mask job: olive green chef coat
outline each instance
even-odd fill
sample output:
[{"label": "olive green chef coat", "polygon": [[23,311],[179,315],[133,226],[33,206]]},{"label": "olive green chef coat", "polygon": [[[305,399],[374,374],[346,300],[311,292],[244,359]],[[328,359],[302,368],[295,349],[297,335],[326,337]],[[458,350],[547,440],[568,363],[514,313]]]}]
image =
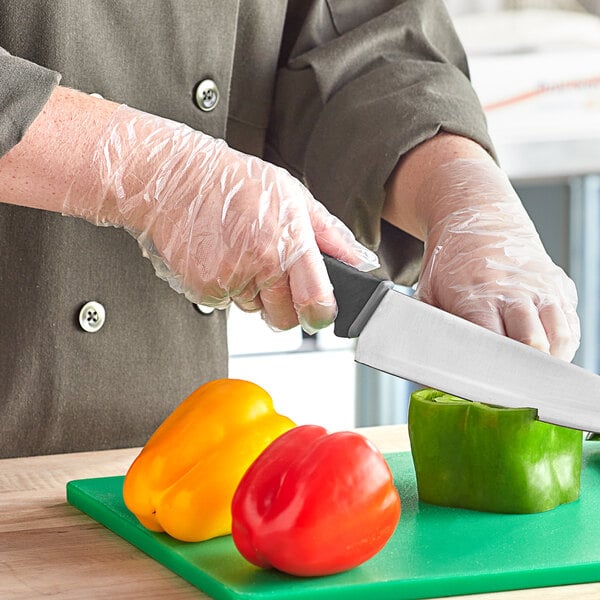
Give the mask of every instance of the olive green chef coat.
[{"label": "olive green chef coat", "polygon": [[[484,117],[468,79],[466,59],[441,0],[24,0],[0,0],[0,155],[17,144],[58,83],[179,121],[227,141],[234,147],[278,163],[303,180],[317,198],[343,219],[366,245],[379,250],[390,272],[399,282],[411,284],[417,276],[422,244],[387,225],[381,230],[380,214],[386,180],[402,154],[442,129],[471,137],[490,150]],[[83,220],[0,203],[0,457],[141,445],[177,403],[205,380],[227,375],[226,313],[203,314],[154,275],[150,262],[143,258],[134,239],[120,229],[95,227]],[[80,323],[80,309],[91,300],[105,309],[105,323],[95,332],[84,331]]]}]

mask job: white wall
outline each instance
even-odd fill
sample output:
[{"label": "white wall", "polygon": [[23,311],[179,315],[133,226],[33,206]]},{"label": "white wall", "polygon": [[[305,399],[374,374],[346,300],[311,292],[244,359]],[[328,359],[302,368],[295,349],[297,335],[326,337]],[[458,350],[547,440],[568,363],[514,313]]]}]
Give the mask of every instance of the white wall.
[{"label": "white wall", "polygon": [[349,429],[355,426],[356,412],[355,405],[356,373],[353,344],[350,340],[335,338],[331,327],[317,334],[318,350],[310,347],[312,340],[303,341],[300,327],[286,332],[274,332],[267,327],[258,314],[246,314],[232,306],[229,317],[230,377],[250,380],[264,387],[273,398],[276,409],[299,424],[318,424],[332,431]]}]

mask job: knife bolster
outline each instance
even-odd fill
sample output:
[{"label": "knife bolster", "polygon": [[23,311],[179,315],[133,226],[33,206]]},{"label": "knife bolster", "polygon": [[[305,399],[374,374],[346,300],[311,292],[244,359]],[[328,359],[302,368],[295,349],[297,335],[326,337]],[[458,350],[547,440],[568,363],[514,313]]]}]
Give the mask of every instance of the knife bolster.
[{"label": "knife bolster", "polygon": [[358,337],[360,333],[375,310],[387,292],[394,287],[394,282],[387,280],[382,280],[355,319],[348,328],[347,337],[352,338]]}]

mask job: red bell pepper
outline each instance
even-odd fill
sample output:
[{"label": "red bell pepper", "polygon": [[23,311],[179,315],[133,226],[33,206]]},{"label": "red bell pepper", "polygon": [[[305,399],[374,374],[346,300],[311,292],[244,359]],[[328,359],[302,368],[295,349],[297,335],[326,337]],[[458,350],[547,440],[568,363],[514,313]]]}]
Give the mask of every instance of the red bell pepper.
[{"label": "red bell pepper", "polygon": [[265,449],[248,469],[237,487],[232,504],[232,532],[235,545],[248,561],[262,568],[274,568],[297,576],[317,576],[341,572],[355,567],[372,557],[382,549],[393,533],[400,517],[401,505],[389,466],[379,451],[363,436],[353,432],[338,432],[330,434],[320,426],[304,425],[285,432]]}]

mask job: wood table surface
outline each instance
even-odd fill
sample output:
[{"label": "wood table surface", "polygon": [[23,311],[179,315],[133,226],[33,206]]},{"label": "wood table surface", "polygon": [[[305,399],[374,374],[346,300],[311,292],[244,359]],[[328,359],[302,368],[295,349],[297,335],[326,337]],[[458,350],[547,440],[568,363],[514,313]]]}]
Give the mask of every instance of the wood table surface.
[{"label": "wood table surface", "polygon": [[[152,559],[66,502],[65,487],[68,480],[124,474],[140,449],[124,449],[107,451],[32,457],[0,460],[0,600],[26,600],[49,597],[61,600],[85,599],[170,600],[208,598],[204,594]],[[454,597],[466,600],[600,600],[600,583],[583,585],[555,587]],[[406,426],[388,426],[359,429],[384,452],[409,450]]]}]

